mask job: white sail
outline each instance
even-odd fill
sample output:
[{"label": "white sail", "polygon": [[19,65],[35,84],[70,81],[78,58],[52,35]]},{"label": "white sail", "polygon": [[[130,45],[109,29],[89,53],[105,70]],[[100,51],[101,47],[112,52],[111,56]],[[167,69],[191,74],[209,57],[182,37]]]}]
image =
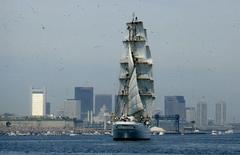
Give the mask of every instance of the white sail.
[{"label": "white sail", "polygon": [[138,85],[137,80],[136,72],[136,68],[134,68],[129,84],[129,110],[128,114],[131,115],[144,109],[143,106],[139,93]]},{"label": "white sail", "polygon": [[136,36],[139,36],[145,39],[146,40],[145,36],[145,32],[143,27],[143,23],[141,21],[140,23],[136,25]]},{"label": "white sail", "polygon": [[134,66],[133,58],[131,49],[131,45],[129,43],[128,46],[128,66],[129,74],[132,74]]}]

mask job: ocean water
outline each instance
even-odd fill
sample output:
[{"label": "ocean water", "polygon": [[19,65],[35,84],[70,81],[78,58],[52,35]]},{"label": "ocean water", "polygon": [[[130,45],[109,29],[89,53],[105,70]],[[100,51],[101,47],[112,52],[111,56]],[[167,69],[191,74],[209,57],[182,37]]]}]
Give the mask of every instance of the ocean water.
[{"label": "ocean water", "polygon": [[174,155],[240,155],[240,134],[216,135],[174,135],[152,136],[151,140],[147,141],[113,141],[111,136],[81,136],[21,136],[0,136],[0,155],[27,155],[32,154],[49,155],[68,154],[73,155],[84,154],[88,155],[92,154],[99,155],[105,154],[109,155],[114,154],[121,154],[125,155],[136,154],[151,154]]}]

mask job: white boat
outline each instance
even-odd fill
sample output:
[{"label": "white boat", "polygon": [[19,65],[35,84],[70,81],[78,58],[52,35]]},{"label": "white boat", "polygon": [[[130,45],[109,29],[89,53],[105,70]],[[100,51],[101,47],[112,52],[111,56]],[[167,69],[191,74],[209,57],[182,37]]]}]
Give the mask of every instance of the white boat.
[{"label": "white boat", "polygon": [[167,130],[165,130],[162,128],[158,127],[154,126],[156,127],[151,127],[150,130],[153,136],[154,135],[164,135],[166,131]]},{"label": "white boat", "polygon": [[78,136],[78,134],[72,133],[70,133],[69,136]]},{"label": "white boat", "polygon": [[8,133],[9,136],[16,136],[16,133],[12,132]]},{"label": "white boat", "polygon": [[162,132],[159,132],[159,135],[164,135],[166,133]]},{"label": "white boat", "polygon": [[217,135],[217,131],[216,130],[212,130],[212,134],[211,132],[212,135]]},{"label": "white boat", "polygon": [[233,134],[235,132],[231,129],[227,130],[226,129],[225,134]]},{"label": "white boat", "polygon": [[126,38],[123,42],[126,49],[126,53],[123,58],[120,62],[120,67],[121,67],[119,80],[120,84],[119,91],[117,96],[117,100],[115,108],[116,118],[117,121],[113,123],[112,131],[113,139],[116,140],[131,140],[150,139],[150,135],[149,124],[151,116],[151,107],[154,100],[154,89],[152,69],[152,61],[150,49],[147,43],[147,35],[146,30],[143,26],[143,22],[138,20],[137,17],[133,17],[133,20],[127,24],[127,28],[128,34]]},{"label": "white boat", "polygon": [[197,129],[196,129],[192,132],[194,133],[198,133],[201,132]]}]

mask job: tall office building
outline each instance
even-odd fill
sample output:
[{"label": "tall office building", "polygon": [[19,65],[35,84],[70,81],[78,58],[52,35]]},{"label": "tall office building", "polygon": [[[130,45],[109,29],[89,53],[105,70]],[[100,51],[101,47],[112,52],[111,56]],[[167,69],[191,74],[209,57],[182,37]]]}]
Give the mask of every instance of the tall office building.
[{"label": "tall office building", "polygon": [[31,112],[32,116],[45,116],[46,114],[45,107],[46,109],[46,90],[45,88],[41,89],[32,88],[31,93]]},{"label": "tall office building", "polygon": [[186,110],[186,121],[189,123],[193,122],[191,121],[196,121],[196,114],[195,107],[187,107]]},{"label": "tall office building", "polygon": [[82,118],[80,116],[81,107],[81,103],[80,100],[71,99],[67,99],[64,103],[64,116],[67,117],[71,118],[71,119],[75,118],[78,119]]},{"label": "tall office building", "polygon": [[96,95],[95,96],[95,114],[97,115],[100,111],[101,108],[104,107],[105,104],[106,109],[106,111],[111,112],[112,112],[112,95],[106,94],[98,94]]},{"label": "tall office building", "polygon": [[216,103],[215,116],[215,124],[218,125],[225,125],[226,123],[226,103],[223,101],[219,101],[221,102]]},{"label": "tall office building", "polygon": [[93,87],[75,87],[75,98],[76,100],[80,100],[81,102],[81,119],[87,119],[88,113],[89,112],[93,111]]},{"label": "tall office building", "polygon": [[51,106],[50,102],[46,102],[46,115],[50,115],[51,113]]},{"label": "tall office building", "polygon": [[207,128],[208,124],[207,108],[207,103],[203,101],[199,101],[201,102],[197,103],[197,111],[196,115],[197,113],[196,118],[196,126],[201,129],[203,129]]},{"label": "tall office building", "polygon": [[185,102],[184,96],[165,96],[165,115],[176,115],[176,114],[180,115],[180,119],[181,121],[185,121],[186,119]]}]

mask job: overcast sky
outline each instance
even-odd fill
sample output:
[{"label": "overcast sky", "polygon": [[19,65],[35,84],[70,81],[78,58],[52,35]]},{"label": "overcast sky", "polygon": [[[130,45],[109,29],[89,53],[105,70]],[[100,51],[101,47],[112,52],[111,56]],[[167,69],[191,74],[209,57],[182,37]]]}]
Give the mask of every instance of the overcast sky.
[{"label": "overcast sky", "polygon": [[96,1],[82,0],[0,0],[0,113],[8,112],[23,115],[30,114],[30,87],[46,87],[48,91],[48,101],[52,102],[53,112],[62,105],[65,99],[73,97],[74,86],[94,86],[94,93],[107,93],[114,94],[118,91],[119,60],[124,50],[122,43],[126,28],[125,23],[131,20],[133,11],[142,20],[148,31],[148,38],[154,62],[154,73],[156,96],[156,106],[162,109],[165,95],[184,95],[188,106],[195,106],[203,97],[208,104],[210,118],[214,118],[214,104],[223,99],[227,104],[228,120],[240,121],[240,104],[239,100],[240,90],[240,0],[136,0],[100,0]]}]

